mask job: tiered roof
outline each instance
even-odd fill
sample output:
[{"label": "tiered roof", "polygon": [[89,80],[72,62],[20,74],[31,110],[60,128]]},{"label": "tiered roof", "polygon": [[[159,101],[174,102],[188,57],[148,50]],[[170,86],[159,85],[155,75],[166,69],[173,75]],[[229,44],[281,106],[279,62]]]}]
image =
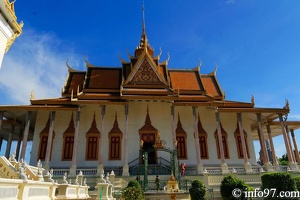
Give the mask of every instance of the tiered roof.
[{"label": "tiered roof", "polygon": [[86,71],[79,71],[72,68],[67,64],[68,68],[68,76],[64,87],[62,91],[62,97],[57,99],[31,100],[32,105],[39,105],[43,104],[52,105],[60,105],[73,104],[79,105],[82,103],[121,102],[126,102],[137,99],[138,100],[166,100],[171,102],[180,104],[199,103],[208,103],[212,105],[216,104],[223,107],[254,107],[253,102],[247,103],[226,101],[225,96],[217,80],[215,71],[209,74],[200,74],[200,66],[189,69],[169,69],[168,64],[169,56],[166,61],[160,62],[161,51],[158,56],[154,56],[154,50],[149,45],[143,21],[143,27],[140,42],[135,51],[134,56],[129,54],[129,61],[121,59],[121,67],[114,67],[94,66],[86,60]]},{"label": "tiered roof", "polygon": [[[81,106],[89,104],[103,105],[110,104],[126,105],[133,100],[145,100],[166,101],[170,103],[174,106],[205,106],[209,108],[218,110],[218,112],[230,113],[247,113],[251,124],[252,134],[255,139],[257,139],[257,113],[261,113],[265,123],[271,124],[274,129],[271,134],[274,136],[281,134],[281,128],[279,122],[274,120],[278,119],[278,113],[286,115],[290,110],[288,104],[282,108],[260,108],[254,107],[254,98],[249,102],[230,101],[226,99],[217,79],[215,71],[208,74],[200,74],[200,65],[195,68],[187,69],[168,69],[169,56],[165,61],[160,62],[160,58],[162,51],[156,56],[154,56],[154,51],[149,44],[146,33],[144,19],[143,17],[142,36],[133,56],[129,54],[129,61],[120,58],[121,66],[117,67],[94,66],[86,60],[86,71],[79,71],[72,68],[67,63],[68,73],[65,84],[62,90],[62,97],[49,99],[37,99],[31,98],[31,104],[22,106],[0,106],[0,111],[5,111],[4,115],[6,119],[2,124],[11,123],[16,120],[22,125],[26,119],[26,111],[34,111],[44,110],[53,111],[57,110],[72,111],[78,110]],[[287,121],[286,123],[290,128],[297,129],[300,127],[300,122],[296,121],[292,122]],[[32,127],[34,127],[36,113],[33,112],[33,120]]]}]

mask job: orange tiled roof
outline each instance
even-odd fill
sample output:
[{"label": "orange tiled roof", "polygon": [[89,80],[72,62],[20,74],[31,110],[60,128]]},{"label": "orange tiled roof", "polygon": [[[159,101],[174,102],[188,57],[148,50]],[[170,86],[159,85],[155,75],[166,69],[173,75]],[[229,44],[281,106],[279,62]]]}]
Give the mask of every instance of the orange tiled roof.
[{"label": "orange tiled roof", "polygon": [[86,83],[85,88],[94,89],[116,89],[120,88],[121,80],[121,69],[119,68],[89,68],[87,74]]},{"label": "orange tiled roof", "polygon": [[167,72],[166,67],[165,65],[159,65],[157,69],[158,69],[159,73],[165,78],[166,81],[167,79],[167,75],[166,70]]},{"label": "orange tiled roof", "polygon": [[201,79],[204,85],[206,92],[206,94],[212,96],[212,97],[217,96],[222,96],[222,93],[219,87],[216,79],[215,76],[211,75],[203,75],[202,74]]},{"label": "orange tiled roof", "polygon": [[203,91],[204,89],[202,85],[198,71],[193,71],[173,70],[169,70],[169,75],[171,82],[172,88],[176,90],[176,89],[183,90],[194,90]]},{"label": "orange tiled roof", "polygon": [[83,84],[85,77],[85,72],[70,72],[69,75],[67,82],[66,88],[65,89],[65,93],[70,94],[72,93],[72,89],[74,93],[75,92],[76,92],[78,88],[79,85],[79,91],[82,91]]}]

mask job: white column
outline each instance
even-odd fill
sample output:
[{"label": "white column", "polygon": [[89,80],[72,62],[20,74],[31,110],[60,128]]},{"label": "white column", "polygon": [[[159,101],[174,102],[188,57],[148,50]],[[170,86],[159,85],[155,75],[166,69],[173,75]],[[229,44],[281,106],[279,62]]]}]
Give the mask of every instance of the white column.
[{"label": "white column", "polygon": [[33,111],[27,111],[26,121],[25,130],[24,128],[23,138],[21,151],[20,158],[21,159],[25,160],[25,156],[27,144],[28,137],[29,131],[30,123],[32,112]]},{"label": "white column", "polygon": [[105,131],[104,127],[105,113],[105,111],[106,105],[102,105],[101,108],[101,132],[99,148],[98,160],[97,175],[100,175],[104,169],[103,166],[103,145],[104,129]]},{"label": "white column", "polygon": [[269,157],[267,151],[265,140],[264,134],[262,126],[262,118],[261,113],[257,113],[258,126],[259,126],[258,130],[260,138],[261,149],[263,154],[264,160],[264,166],[265,166],[267,171],[274,171],[272,164],[269,161]]},{"label": "white column", "polygon": [[292,162],[291,150],[289,145],[288,144],[287,134],[285,126],[283,120],[282,114],[277,114],[279,115],[279,119],[281,124],[282,132],[285,144],[287,155],[289,162]]},{"label": "white column", "polygon": [[291,129],[291,134],[293,142],[295,148],[295,152],[296,156],[295,154],[297,162],[300,166],[300,159],[298,147],[295,136],[294,131],[294,129]]},{"label": "white column", "polygon": [[228,169],[228,167],[226,163],[225,162],[224,148],[223,147],[222,136],[220,123],[220,119],[219,112],[215,112],[216,121],[218,140],[218,144],[220,152],[221,164],[221,169],[223,174],[224,172],[224,174],[229,172]]},{"label": "white column", "polygon": [[242,118],[241,113],[237,113],[237,117],[239,129],[241,140],[242,146],[242,150],[244,159],[244,163],[247,163],[248,161],[248,156],[246,146],[244,131],[242,125]]},{"label": "white column", "polygon": [[176,140],[175,123],[175,107],[173,106],[169,107],[171,108],[171,117],[172,133],[173,149],[177,148],[175,144],[176,144],[175,140]]},{"label": "white column", "polygon": [[77,157],[78,141],[79,128],[80,116],[80,108],[76,113],[76,122],[75,126],[74,141],[73,147],[72,158],[70,170],[70,174],[71,176],[75,176],[76,175],[77,161]]},{"label": "white column", "polygon": [[263,164],[266,163],[266,159],[267,160],[264,153],[263,148],[264,142],[262,141],[261,134],[259,128],[257,128],[257,131],[259,139],[260,146],[261,148],[260,149],[262,161]]},{"label": "white column", "polygon": [[20,160],[19,156],[20,154],[20,150],[22,138],[23,130],[21,129],[20,128],[18,136],[18,140],[16,150],[16,159],[19,160]]},{"label": "white column", "polygon": [[[55,117],[55,113],[56,113],[55,111],[51,111],[50,114],[50,120],[48,136],[46,151],[45,160],[45,172],[46,174],[49,170],[49,163],[52,152],[52,145],[53,133],[53,129]],[[73,150],[74,152],[74,149]]]},{"label": "white column", "polygon": [[12,125],[11,123],[11,130],[8,137],[6,149],[5,156],[7,158],[11,157],[10,156],[11,150],[11,146],[13,138],[13,134],[15,131],[15,121]]},{"label": "white column", "polygon": [[248,161],[248,156],[246,143],[244,131],[242,124],[242,115],[241,113],[237,113],[237,117],[239,129],[241,139],[243,155],[244,159],[245,172],[248,173],[254,172],[253,171],[251,165]]},{"label": "white column", "polygon": [[125,105],[125,126],[124,143],[124,163],[123,167],[122,176],[127,176],[131,175],[129,174],[128,157],[128,105]]},{"label": "white column", "polygon": [[198,122],[197,107],[193,106],[192,108],[194,120],[194,136],[196,152],[197,169],[197,174],[201,174],[203,171],[203,165],[201,161],[201,155],[199,141],[199,135],[198,126]]},{"label": "white column", "polygon": [[292,162],[296,162],[296,160],[294,152],[292,146],[291,140],[289,134],[289,130],[288,125],[284,126],[286,127],[287,136],[288,140],[288,144],[289,144],[291,150]]},{"label": "white column", "polygon": [[274,146],[273,139],[271,133],[271,129],[269,124],[267,124],[266,128],[267,126],[268,137],[270,142],[271,152],[272,150],[272,155],[273,165],[276,166],[278,165],[278,160],[277,162],[276,154]]}]

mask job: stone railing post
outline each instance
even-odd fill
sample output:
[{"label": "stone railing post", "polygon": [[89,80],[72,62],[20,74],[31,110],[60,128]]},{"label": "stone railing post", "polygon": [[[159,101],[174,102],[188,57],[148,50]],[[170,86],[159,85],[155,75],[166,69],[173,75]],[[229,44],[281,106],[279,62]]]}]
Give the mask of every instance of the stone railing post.
[{"label": "stone railing post", "polygon": [[203,172],[204,184],[206,188],[209,188],[209,174],[207,170],[205,168]]}]

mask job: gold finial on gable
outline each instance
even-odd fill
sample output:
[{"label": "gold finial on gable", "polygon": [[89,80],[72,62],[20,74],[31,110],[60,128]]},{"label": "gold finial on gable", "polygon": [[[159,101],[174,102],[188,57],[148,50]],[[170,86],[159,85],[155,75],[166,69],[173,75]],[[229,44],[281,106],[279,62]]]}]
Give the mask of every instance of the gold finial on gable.
[{"label": "gold finial on gable", "polygon": [[30,96],[30,100],[34,100],[34,88],[31,92]]}]

